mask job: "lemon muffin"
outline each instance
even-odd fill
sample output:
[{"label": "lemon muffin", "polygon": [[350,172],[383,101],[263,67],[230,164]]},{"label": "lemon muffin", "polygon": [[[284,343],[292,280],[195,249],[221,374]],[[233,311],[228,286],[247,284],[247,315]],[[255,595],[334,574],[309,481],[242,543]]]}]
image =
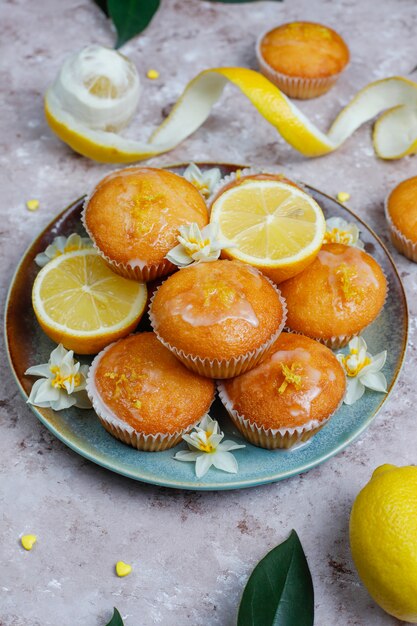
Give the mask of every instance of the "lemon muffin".
[{"label": "lemon muffin", "polygon": [[318,342],[301,335],[282,333],[277,340],[265,359],[255,368],[233,379],[217,383],[220,397],[232,420],[245,438],[253,444],[267,449],[288,448],[308,440],[323,427],[340,405],[345,393],[346,381],[343,369],[331,350]]},{"label": "lemon muffin", "polygon": [[314,261],[321,247],[326,230],[326,223],[322,210],[315,200],[295,183],[280,174],[268,174],[264,173],[230,177],[210,200],[210,222],[218,224],[220,238],[229,241],[231,245],[222,252],[222,257],[239,260],[257,268],[277,284],[297,274]]},{"label": "lemon muffin", "polygon": [[207,376],[218,378],[232,377],[255,366],[282,330],[286,316],[286,306],[277,288],[256,269],[235,261],[220,260],[212,262],[197,264],[182,269],[168,278],[157,291],[151,302],[150,311],[151,324],[158,337],[187,367]]},{"label": "lemon muffin", "polygon": [[294,22],[281,25],[268,32],[259,39],[257,46],[257,56],[262,73],[290,97],[302,99],[314,98],[328,91],[335,82],[349,61],[349,49],[340,35],[330,28],[319,24],[308,22]]},{"label": "lemon muffin", "polygon": [[146,281],[168,274],[176,267],[165,259],[165,255],[176,245],[179,226],[193,222],[203,228],[208,222],[208,214],[204,200],[196,188],[184,178],[166,170],[141,167],[129,167],[115,172],[102,179],[86,202],[83,214],[83,222],[88,233],[100,253],[114,271],[126,277]]},{"label": "lemon muffin", "polygon": [[133,335],[110,345],[97,355],[90,368],[87,383],[87,392],[100,421],[106,430],[118,439],[140,450],[157,451],[173,447],[181,440],[182,435],[198,423],[209,409],[214,397],[214,382],[187,370],[158,340],[152,331]]},{"label": "lemon muffin", "polygon": [[399,252],[411,260],[417,263],[417,176],[405,180],[395,187],[388,196],[385,207],[386,215],[392,241]]},{"label": "lemon muffin", "polygon": [[387,293],[387,281],[379,264],[368,254],[360,249],[342,244],[332,243],[323,246],[314,262],[298,275],[280,284],[280,288],[287,301],[288,311],[287,325],[289,329],[319,340],[333,349],[346,345],[352,337],[357,335],[375,319],[383,308]]}]

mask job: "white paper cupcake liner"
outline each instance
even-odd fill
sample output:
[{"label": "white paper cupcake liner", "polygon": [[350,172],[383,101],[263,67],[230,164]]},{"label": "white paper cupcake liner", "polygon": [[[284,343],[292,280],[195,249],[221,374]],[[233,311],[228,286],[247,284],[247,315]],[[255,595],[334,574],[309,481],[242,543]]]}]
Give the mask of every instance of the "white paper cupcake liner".
[{"label": "white paper cupcake liner", "polygon": [[151,325],[153,330],[159,341],[175,355],[187,368],[192,370],[203,376],[216,379],[231,378],[243,373],[255,367],[262,359],[281,333],[284,328],[287,315],[287,309],[286,302],[276,285],[269,279],[265,276],[263,276],[275,290],[279,298],[282,308],[282,319],[278,328],[272,336],[263,344],[258,348],[241,355],[227,359],[216,359],[204,358],[188,353],[183,350],[177,348],[164,340],[162,336],[158,333],[156,321],[152,313],[152,309],[153,301],[159,288],[154,293],[151,298],[148,312]]},{"label": "white paper cupcake liner", "polygon": [[391,238],[393,244],[400,253],[407,258],[413,262],[417,262],[417,244],[405,236],[394,224],[389,214],[388,207],[388,197],[385,201],[385,214]]},{"label": "white paper cupcake liner", "polygon": [[166,259],[161,262],[153,264],[145,264],[141,267],[137,265],[129,263],[124,263],[116,261],[107,256],[100,248],[97,244],[92,233],[88,228],[85,217],[85,212],[90,196],[88,196],[84,202],[81,218],[82,223],[88,235],[92,241],[94,247],[109,267],[116,273],[126,278],[142,282],[149,282],[155,279],[170,274],[178,268]]},{"label": "white paper cupcake liner", "polygon": [[325,426],[340,407],[343,402],[343,396],[336,409],[329,416],[322,420],[312,420],[302,425],[294,427],[286,427],[274,429],[271,428],[267,429],[252,422],[240,414],[233,408],[233,404],[228,395],[223,383],[219,381],[217,385],[219,396],[231,419],[246,440],[256,446],[272,450],[293,448],[307,441],[315,434]]},{"label": "white paper cupcake liner", "polygon": [[340,72],[327,77],[317,78],[292,77],[277,71],[268,64],[264,59],[261,52],[261,42],[269,30],[259,37],[256,46],[256,55],[261,71],[269,80],[283,91],[287,96],[297,99],[308,99],[317,97],[327,92],[336,82],[347,66]]},{"label": "white paper cupcake liner", "polygon": [[95,373],[99,362],[103,355],[118,342],[113,342],[98,354],[94,359],[89,369],[86,385],[86,389],[88,396],[92,403],[95,412],[102,425],[109,433],[122,442],[142,451],[156,452],[165,450],[173,447],[181,441],[183,435],[191,430],[196,424],[200,422],[204,415],[200,417],[186,428],[170,433],[164,433],[146,434],[137,430],[119,418],[115,414],[105,403],[102,399],[97,389],[95,382]]}]

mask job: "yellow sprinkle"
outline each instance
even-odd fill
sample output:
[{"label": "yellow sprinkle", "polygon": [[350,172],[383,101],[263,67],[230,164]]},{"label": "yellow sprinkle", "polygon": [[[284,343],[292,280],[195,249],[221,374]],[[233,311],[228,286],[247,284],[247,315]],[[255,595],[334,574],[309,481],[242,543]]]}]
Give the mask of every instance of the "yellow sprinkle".
[{"label": "yellow sprinkle", "polygon": [[350,194],[346,192],[338,192],[336,197],[339,202],[343,203],[349,200],[350,198]]},{"label": "yellow sprinkle", "polygon": [[28,551],[32,550],[33,547],[37,540],[37,536],[32,534],[28,534],[21,537],[21,543],[24,549]]},{"label": "yellow sprinkle", "polygon": [[158,78],[160,75],[158,71],[154,69],[150,69],[149,71],[148,69],[147,76],[148,78],[153,80]]},{"label": "yellow sprinkle", "polygon": [[26,202],[26,206],[29,211],[34,211],[38,210],[40,204],[38,200],[34,199],[31,199]]},{"label": "yellow sprinkle", "polygon": [[132,570],[132,566],[123,562],[124,561],[118,561],[116,564],[116,573],[118,577],[124,577],[130,574]]}]

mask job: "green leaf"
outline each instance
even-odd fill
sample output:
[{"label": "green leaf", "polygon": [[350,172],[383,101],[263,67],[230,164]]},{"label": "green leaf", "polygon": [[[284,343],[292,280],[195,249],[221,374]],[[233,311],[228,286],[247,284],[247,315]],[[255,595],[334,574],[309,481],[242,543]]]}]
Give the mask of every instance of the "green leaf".
[{"label": "green leaf", "polygon": [[106,626],[124,626],[124,623],[120,614],[118,610],[114,607],[114,612],[112,617],[110,621]]},{"label": "green leaf", "polygon": [[109,16],[107,4],[107,0],[94,0],[94,1],[105,14],[107,17]]},{"label": "green leaf", "polygon": [[117,37],[116,48],[120,48],[124,44],[147,27],[159,6],[161,0],[108,0],[108,10],[117,32]]},{"label": "green leaf", "polygon": [[314,593],[312,579],[306,558],[297,534],[293,529],[288,539],[276,547],[263,558],[254,569],[244,590],[239,609],[237,626],[313,626],[314,620]]}]

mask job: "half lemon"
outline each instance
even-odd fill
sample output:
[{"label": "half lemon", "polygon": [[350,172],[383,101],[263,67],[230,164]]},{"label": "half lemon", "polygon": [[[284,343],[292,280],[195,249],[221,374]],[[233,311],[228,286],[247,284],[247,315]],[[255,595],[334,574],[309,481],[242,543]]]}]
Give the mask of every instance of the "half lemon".
[{"label": "half lemon", "polygon": [[147,302],[147,289],[144,283],[128,280],[112,272],[94,249],[85,249],[71,252],[58,256],[41,269],[34,282],[32,294],[32,301],[35,314],[40,325],[46,334],[54,341],[79,354],[95,354],[112,342],[127,335],[135,328],[142,316]]},{"label": "half lemon", "polygon": [[279,283],[299,273],[313,261],[321,248],[326,228],[325,219],[321,209],[312,197],[293,185],[273,180],[262,180],[248,177],[248,179],[228,188],[214,199],[211,208],[211,221],[219,224],[219,238],[229,240],[232,246],[223,252],[224,256],[241,261],[258,268],[275,282]]}]

